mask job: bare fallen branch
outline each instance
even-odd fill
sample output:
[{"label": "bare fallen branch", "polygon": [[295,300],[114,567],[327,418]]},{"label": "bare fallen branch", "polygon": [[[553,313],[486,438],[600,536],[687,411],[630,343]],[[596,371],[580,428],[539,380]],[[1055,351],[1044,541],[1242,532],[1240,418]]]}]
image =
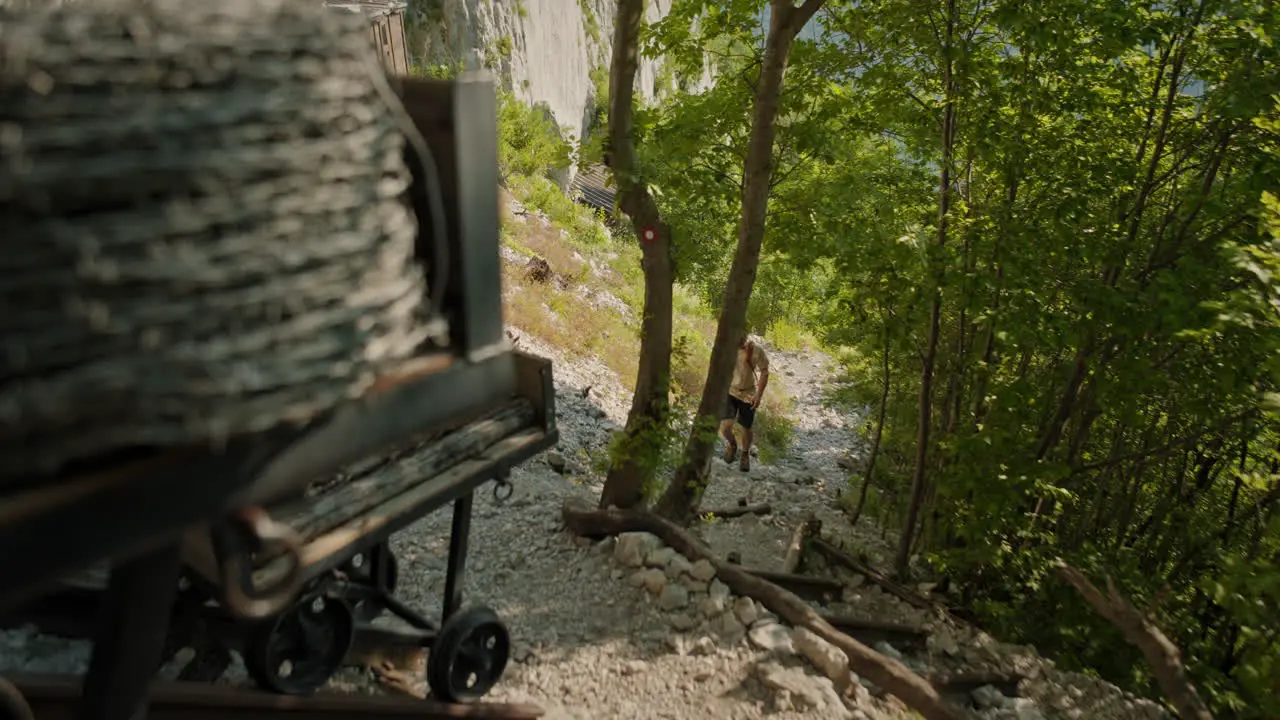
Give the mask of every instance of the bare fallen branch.
[{"label": "bare fallen branch", "polygon": [[886,642],[900,649],[913,648],[924,649],[927,645],[928,631],[918,626],[870,620],[848,616],[828,614],[822,614],[823,619],[837,629],[864,644],[870,646],[878,642]]},{"label": "bare fallen branch", "polygon": [[863,576],[869,581],[902,600],[920,609],[943,609],[937,603],[895,582],[881,573],[859,561],[832,544],[820,538],[813,538],[810,545],[829,560]]},{"label": "bare fallen branch", "polygon": [[705,519],[709,517],[724,518],[733,518],[748,515],[767,515],[772,513],[771,505],[767,503],[759,503],[757,504],[740,504],[735,507],[706,510],[700,511],[699,516]]},{"label": "bare fallen branch", "polygon": [[636,531],[651,533],[691,561],[706,560],[715,567],[718,578],[736,593],[757,600],[789,624],[807,628],[846,653],[851,669],[895,696],[929,720],[960,720],[966,717],[966,712],[947,700],[924,679],[899,662],[880,654],[835,629],[799,597],[740,568],[718,559],[704,543],[682,528],[655,515],[635,510],[597,510],[579,500],[569,499],[562,507],[562,517],[566,527],[575,534],[591,537],[601,537]]},{"label": "bare fallen branch", "polygon": [[803,554],[808,536],[812,534],[816,520],[811,515],[796,526],[788,543],[780,571],[785,574],[794,574],[798,572],[803,558]]},{"label": "bare fallen branch", "polygon": [[[797,574],[783,573],[756,568],[742,567],[743,571],[772,584],[776,585],[804,599],[824,602],[839,598],[844,586],[839,581],[825,578]],[[731,562],[732,565],[739,565]]]},{"label": "bare fallen branch", "polygon": [[1121,594],[1110,577],[1106,577],[1107,591],[1105,595],[1080,571],[1063,563],[1059,568],[1059,572],[1067,582],[1073,586],[1096,612],[1119,630],[1127,641],[1140,650],[1151,667],[1158,684],[1182,720],[1213,720],[1213,716],[1200,696],[1182,664],[1179,650],[1150,619]]},{"label": "bare fallen branch", "polygon": [[985,671],[951,673],[931,675],[929,679],[936,688],[945,695],[966,695],[983,686],[991,685],[1007,697],[1019,697],[1019,685],[1026,676],[1016,673]]}]

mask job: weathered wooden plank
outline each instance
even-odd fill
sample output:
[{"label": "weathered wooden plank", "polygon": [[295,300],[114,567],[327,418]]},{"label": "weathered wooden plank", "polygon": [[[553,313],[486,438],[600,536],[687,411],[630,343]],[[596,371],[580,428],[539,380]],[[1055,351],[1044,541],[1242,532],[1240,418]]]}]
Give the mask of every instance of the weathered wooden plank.
[{"label": "weathered wooden plank", "polygon": [[811,600],[821,600],[831,597],[840,597],[843,587],[840,582],[833,580],[794,574],[783,573],[759,569],[743,568],[744,571],[761,579],[784,588],[803,598]]},{"label": "weathered wooden plank", "polygon": [[273,510],[273,515],[306,538],[312,538],[357,516],[419,483],[481,453],[496,442],[534,423],[534,409],[528,400],[522,398],[476,421],[451,432],[389,456],[382,462],[362,467],[362,473],[334,487],[328,493],[301,501],[295,501]]},{"label": "weathered wooden plank", "polygon": [[869,646],[879,642],[886,642],[901,650],[917,650],[924,649],[927,642],[928,632],[921,627],[903,624],[870,620],[848,616],[823,614],[823,618],[834,627]]}]

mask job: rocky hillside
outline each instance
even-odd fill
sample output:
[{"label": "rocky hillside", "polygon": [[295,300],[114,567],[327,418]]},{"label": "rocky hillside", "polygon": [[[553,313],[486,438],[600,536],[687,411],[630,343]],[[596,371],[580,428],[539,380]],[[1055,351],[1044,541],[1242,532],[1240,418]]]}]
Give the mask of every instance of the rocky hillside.
[{"label": "rocky hillside", "polygon": [[[733,594],[706,561],[692,562],[650,535],[635,532],[597,544],[571,535],[564,529],[559,512],[564,501],[598,499],[603,479],[598,467],[612,435],[625,420],[630,395],[623,382],[634,356],[622,339],[635,310],[636,276],[626,276],[572,245],[568,232],[506,196],[504,278],[509,334],[521,349],[553,359],[560,444],[512,471],[513,497],[502,503],[483,491],[476,498],[466,590],[468,601],[493,606],[511,628],[514,660],[491,698],[537,704],[547,709],[546,720],[705,720],[907,720],[915,715],[876,685],[851,673],[844,652],[804,629],[788,627],[759,603]],[[816,350],[771,348],[774,398],[761,419],[789,413],[792,432],[746,474],[717,461],[704,505],[713,515],[693,529],[720,558],[736,555],[747,568],[778,568],[797,525],[812,517],[822,522],[822,541],[871,567],[888,567],[893,540],[865,522],[851,529],[839,506],[848,473],[841,467],[860,418],[824,403],[835,370],[830,359]],[[866,644],[947,685],[978,720],[1167,720],[1161,709],[1091,677],[1059,670],[1030,647],[1009,645],[946,615],[904,600],[872,573],[856,573],[825,556],[805,554],[801,570],[827,590],[812,605]],[[401,568],[397,596],[410,606],[435,614],[443,590],[451,515],[437,511],[396,535],[392,542]],[[82,672],[87,668],[89,644],[40,634],[28,628],[0,632],[0,671]],[[332,689],[345,692],[424,691],[422,654],[363,658],[331,680]],[[234,652],[220,683],[249,683],[243,663]],[[188,647],[161,670],[172,678],[200,656]],[[756,511],[730,517],[746,505]]]}]

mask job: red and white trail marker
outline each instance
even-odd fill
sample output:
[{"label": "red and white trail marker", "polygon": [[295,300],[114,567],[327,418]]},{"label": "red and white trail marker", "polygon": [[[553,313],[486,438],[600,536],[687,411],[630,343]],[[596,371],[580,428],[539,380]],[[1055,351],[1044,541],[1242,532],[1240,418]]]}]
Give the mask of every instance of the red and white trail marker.
[{"label": "red and white trail marker", "polygon": [[651,244],[655,242],[657,238],[657,232],[652,228],[644,228],[642,232],[642,241],[646,244]]}]

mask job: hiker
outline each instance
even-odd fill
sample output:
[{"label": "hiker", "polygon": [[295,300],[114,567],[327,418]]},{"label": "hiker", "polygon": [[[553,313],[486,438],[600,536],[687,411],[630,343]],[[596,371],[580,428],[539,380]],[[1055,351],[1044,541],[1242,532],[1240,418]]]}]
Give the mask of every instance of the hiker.
[{"label": "hiker", "polygon": [[[755,341],[744,334],[740,340],[734,371],[728,396],[720,425],[720,436],[728,443],[723,457],[726,463],[731,464],[738,458],[740,471],[748,472],[750,468],[750,451],[752,443],[752,430],[756,411],[759,406],[769,379],[769,364],[767,354]],[[734,436],[733,427],[735,420],[743,427],[741,453],[738,457],[738,444]]]}]

